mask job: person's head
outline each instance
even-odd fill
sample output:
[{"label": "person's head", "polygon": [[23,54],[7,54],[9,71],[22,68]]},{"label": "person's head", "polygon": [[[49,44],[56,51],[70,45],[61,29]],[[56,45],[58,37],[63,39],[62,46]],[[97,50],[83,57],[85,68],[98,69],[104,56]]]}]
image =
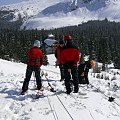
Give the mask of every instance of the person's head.
[{"label": "person's head", "polygon": [[35,40],[34,42],[34,46],[39,47],[41,46],[39,45],[41,45],[39,40]]},{"label": "person's head", "polygon": [[72,40],[72,38],[69,34],[68,36],[64,36],[64,40],[67,41]]},{"label": "person's head", "polygon": [[66,47],[70,46],[69,47],[72,46],[73,42],[72,43],[72,38],[69,34],[68,36],[64,36],[65,46],[68,46]]},{"label": "person's head", "polygon": [[65,43],[64,40],[60,40],[59,43],[60,47],[63,47]]},{"label": "person's head", "polygon": [[55,39],[55,36],[52,34],[48,34],[48,38],[51,39]]}]

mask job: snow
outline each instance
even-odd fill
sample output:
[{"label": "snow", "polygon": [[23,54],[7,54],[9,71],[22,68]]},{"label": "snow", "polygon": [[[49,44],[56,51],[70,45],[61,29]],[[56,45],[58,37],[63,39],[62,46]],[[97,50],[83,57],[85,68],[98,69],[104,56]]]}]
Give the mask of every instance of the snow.
[{"label": "snow", "polygon": [[120,5],[120,0],[91,0],[91,2],[89,3],[85,3],[81,0],[45,0],[41,2],[41,0],[8,0],[0,0],[0,9],[5,10],[5,9],[10,10],[14,10],[14,17],[13,21],[18,20],[20,14],[23,19],[24,17],[24,23],[21,27],[22,30],[23,28],[30,29],[52,29],[60,27],[77,25],[90,20],[102,20],[106,18],[111,21],[115,21],[119,22],[120,20],[120,11],[119,13]]},{"label": "snow", "polygon": [[[37,100],[32,99],[30,95],[33,93],[36,93],[35,86],[35,80],[34,75],[32,75],[29,87],[28,93],[24,96],[20,95],[22,85],[24,80],[26,68],[26,64],[12,62],[0,59],[0,113],[0,120],[72,120],[120,120],[120,80],[119,82],[120,76],[120,70],[110,69],[106,72],[102,72],[99,74],[108,75],[109,75],[109,79],[116,75],[116,80],[107,80],[94,77],[93,77],[95,73],[92,73],[92,70],[90,70],[89,75],[90,84],[94,85],[94,87],[92,87],[85,85],[80,85],[79,89],[80,88],[78,93],[71,93],[71,95],[68,95],[64,93],[65,91],[64,82],[59,82],[60,76],[58,67],[55,67],[55,58],[53,54],[49,55],[48,56],[49,65],[41,67],[41,71],[48,74],[48,79],[50,83],[54,88],[56,91],[56,93],[50,92],[49,89],[45,76],[42,77],[42,82],[44,86],[44,90],[43,92],[45,96],[45,97],[37,99]],[[111,97],[111,96],[115,98],[115,101],[111,102],[108,101],[108,98]]]}]

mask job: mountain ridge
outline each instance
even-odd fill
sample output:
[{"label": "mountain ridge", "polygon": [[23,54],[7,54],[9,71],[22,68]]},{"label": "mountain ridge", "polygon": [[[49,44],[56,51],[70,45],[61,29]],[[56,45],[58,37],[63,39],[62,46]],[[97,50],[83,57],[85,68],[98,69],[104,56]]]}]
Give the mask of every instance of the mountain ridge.
[{"label": "mountain ridge", "polygon": [[28,29],[43,29],[41,28],[49,29],[53,28],[66,26],[73,25],[77,25],[83,23],[81,22],[86,22],[89,20],[97,20],[97,19],[101,20],[105,18],[107,18],[112,21],[120,21],[120,15],[119,11],[120,7],[120,1],[114,0],[81,0],[83,1],[77,0],[54,0],[48,1],[50,0],[44,0],[42,3],[38,0],[29,0],[21,2],[14,4],[2,6],[0,8],[1,10],[8,9],[6,10],[11,10],[11,9],[15,11],[14,14],[14,21],[20,19],[18,18],[21,14],[21,18],[23,18],[24,22],[22,26],[21,25],[21,29],[25,28]]}]

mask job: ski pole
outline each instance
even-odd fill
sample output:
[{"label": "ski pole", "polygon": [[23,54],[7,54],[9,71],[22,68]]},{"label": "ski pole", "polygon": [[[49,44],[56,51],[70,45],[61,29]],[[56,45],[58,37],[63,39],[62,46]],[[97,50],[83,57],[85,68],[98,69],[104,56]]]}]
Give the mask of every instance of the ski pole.
[{"label": "ski pole", "polygon": [[104,95],[107,97],[109,102],[113,102],[115,99],[115,98],[111,96],[112,97],[110,97],[106,95],[102,92],[100,90],[100,89],[95,87],[94,85],[90,84],[91,86],[92,87],[96,89],[96,90],[100,92]]},{"label": "ski pole", "polygon": [[34,82],[34,86],[36,89],[36,84],[35,80],[36,80],[35,76],[35,72],[33,72]]},{"label": "ski pole", "polygon": [[48,75],[46,71],[45,77],[48,83],[48,86],[50,86],[50,91],[52,92],[56,92],[52,86],[49,82],[47,77]]}]

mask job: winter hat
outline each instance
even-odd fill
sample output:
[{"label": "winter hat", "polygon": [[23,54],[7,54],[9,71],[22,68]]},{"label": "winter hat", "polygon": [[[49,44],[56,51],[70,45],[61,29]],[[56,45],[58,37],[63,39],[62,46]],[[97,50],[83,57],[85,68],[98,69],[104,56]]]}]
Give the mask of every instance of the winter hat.
[{"label": "winter hat", "polygon": [[34,46],[39,47],[41,46],[39,45],[41,45],[39,40],[35,40],[34,42]]},{"label": "winter hat", "polygon": [[54,39],[56,37],[52,34],[49,34],[48,37],[50,39]]},{"label": "winter hat", "polygon": [[64,44],[65,43],[64,40],[60,40],[59,43],[60,44]]},{"label": "winter hat", "polygon": [[65,40],[72,40],[72,38],[69,34],[69,36],[65,36],[64,39]]}]

